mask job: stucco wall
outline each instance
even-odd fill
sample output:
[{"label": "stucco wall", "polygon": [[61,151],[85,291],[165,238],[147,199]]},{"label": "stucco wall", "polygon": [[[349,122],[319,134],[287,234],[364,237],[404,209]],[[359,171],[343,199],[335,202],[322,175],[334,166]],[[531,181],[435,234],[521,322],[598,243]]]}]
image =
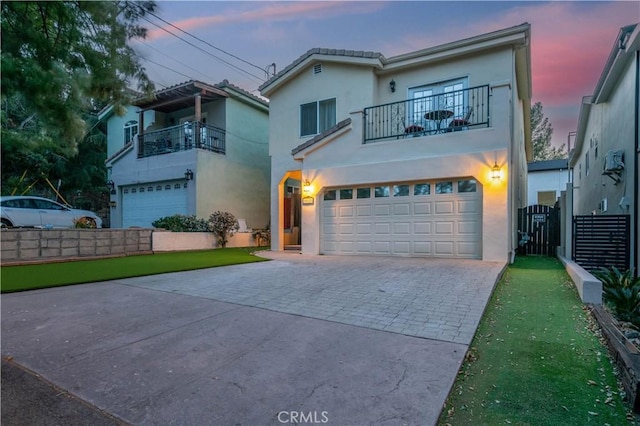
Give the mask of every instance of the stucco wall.
[{"label": "stucco wall", "polygon": [[560,197],[562,191],[566,190],[566,185],[568,181],[568,170],[564,170],[553,170],[529,172],[528,181],[528,205],[532,205],[537,204],[538,198],[538,192],[545,191],[556,191],[556,197]]},{"label": "stucco wall", "polygon": [[[574,202],[574,213],[578,215],[590,214],[594,211],[598,214],[628,214],[632,212],[633,206],[622,208],[618,205],[624,195],[633,201],[634,151],[634,125],[635,61],[630,61],[622,77],[606,102],[591,105],[587,126],[581,152],[575,154],[578,159],[574,167],[574,183],[575,187]],[[624,150],[624,158],[625,168],[622,176],[623,182],[616,185],[612,179],[602,174],[603,162],[608,150]],[[608,211],[603,213],[598,210],[598,205],[605,197],[608,201]],[[587,153],[589,157],[589,175],[586,174],[586,157]],[[596,158],[596,143],[598,153]]]},{"label": "stucco wall", "polygon": [[[124,147],[124,124],[129,121],[139,121],[139,115],[135,107],[130,107],[126,109],[124,116],[112,115],[107,122],[107,157],[110,157]],[[155,111],[147,111],[144,115],[144,121],[145,129],[155,124]]]}]

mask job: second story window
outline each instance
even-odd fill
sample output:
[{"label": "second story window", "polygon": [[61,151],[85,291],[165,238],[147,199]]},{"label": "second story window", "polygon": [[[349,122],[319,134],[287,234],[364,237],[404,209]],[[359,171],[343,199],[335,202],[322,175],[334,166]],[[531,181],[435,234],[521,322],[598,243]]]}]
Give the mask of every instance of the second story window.
[{"label": "second story window", "polygon": [[300,105],[300,136],[309,136],[321,133],[332,127],[336,124],[336,98],[329,99]]},{"label": "second story window", "polygon": [[125,145],[132,141],[134,136],[138,133],[138,122],[133,120],[125,123],[124,128],[124,145]]}]

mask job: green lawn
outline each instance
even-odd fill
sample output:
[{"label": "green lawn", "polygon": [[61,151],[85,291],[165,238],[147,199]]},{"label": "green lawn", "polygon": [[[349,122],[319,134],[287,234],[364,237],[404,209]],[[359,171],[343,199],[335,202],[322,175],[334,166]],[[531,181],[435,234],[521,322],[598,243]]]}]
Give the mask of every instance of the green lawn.
[{"label": "green lawn", "polygon": [[198,269],[262,261],[267,260],[253,255],[255,248],[227,248],[213,250],[151,254],[93,260],[1,267],[1,292],[10,292],[108,280]]},{"label": "green lawn", "polygon": [[586,313],[574,287],[560,263],[556,259],[540,257],[522,257],[509,267],[493,295],[439,421],[439,425],[497,425],[501,424],[528,425],[617,425],[628,424],[626,407],[623,403],[606,349],[594,334],[594,320]]}]

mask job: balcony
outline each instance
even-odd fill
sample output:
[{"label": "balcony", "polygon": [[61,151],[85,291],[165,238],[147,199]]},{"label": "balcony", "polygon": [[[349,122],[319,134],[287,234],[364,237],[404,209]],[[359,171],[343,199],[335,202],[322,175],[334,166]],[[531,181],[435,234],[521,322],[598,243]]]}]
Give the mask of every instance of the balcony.
[{"label": "balcony", "polygon": [[419,137],[489,127],[489,86],[485,85],[457,91],[452,91],[440,94],[369,107],[364,109],[364,143],[370,143],[387,139],[397,139],[409,137]]},{"label": "balcony", "polygon": [[225,130],[217,127],[198,122],[187,122],[178,125],[148,132],[138,136],[138,158],[142,158],[199,148],[221,154],[225,154]]}]

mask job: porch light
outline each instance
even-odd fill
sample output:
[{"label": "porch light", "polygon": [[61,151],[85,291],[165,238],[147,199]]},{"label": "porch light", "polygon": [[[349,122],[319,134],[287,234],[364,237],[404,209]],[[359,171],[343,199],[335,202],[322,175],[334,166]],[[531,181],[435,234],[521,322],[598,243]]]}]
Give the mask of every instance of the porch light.
[{"label": "porch light", "polygon": [[492,166],[491,174],[491,178],[494,180],[498,180],[502,178],[502,176],[501,167],[495,162],[493,168]]},{"label": "porch light", "polygon": [[184,175],[186,180],[193,180],[194,176],[194,174],[192,170],[188,168]]},{"label": "porch light", "polygon": [[389,84],[389,85],[391,92],[395,92],[396,88],[396,82],[392,79]]},{"label": "porch light", "polygon": [[110,190],[110,194],[115,195],[116,193],[115,187],[115,183],[111,180],[108,180],[106,184],[107,186]]},{"label": "porch light", "polygon": [[313,188],[309,180],[305,180],[303,186],[303,193],[308,196],[311,195]]}]

